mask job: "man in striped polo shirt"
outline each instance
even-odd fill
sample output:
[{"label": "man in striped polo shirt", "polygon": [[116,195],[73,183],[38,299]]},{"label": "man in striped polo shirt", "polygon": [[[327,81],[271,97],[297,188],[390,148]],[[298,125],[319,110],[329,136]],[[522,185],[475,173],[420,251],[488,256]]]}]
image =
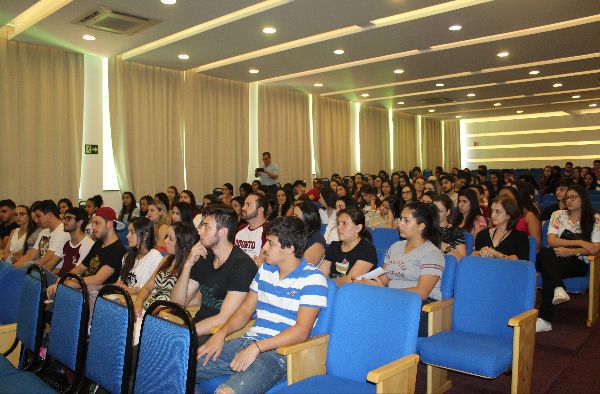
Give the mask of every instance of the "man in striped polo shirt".
[{"label": "man in striped polo shirt", "polygon": [[[229,319],[198,351],[197,382],[223,375],[232,375],[218,389],[218,393],[262,393],[286,378],[286,358],[276,353],[278,347],[296,344],[306,340],[315,324],[319,311],[327,306],[327,281],[321,272],[301,258],[305,248],[307,234],[303,221],[295,217],[285,217],[276,219],[266,225],[266,242],[264,249],[267,264],[263,264],[259,269],[250,287],[250,291],[241,306]],[[255,311],[257,315],[255,325],[240,338],[225,342],[226,336],[244,327],[251,318]]]}]

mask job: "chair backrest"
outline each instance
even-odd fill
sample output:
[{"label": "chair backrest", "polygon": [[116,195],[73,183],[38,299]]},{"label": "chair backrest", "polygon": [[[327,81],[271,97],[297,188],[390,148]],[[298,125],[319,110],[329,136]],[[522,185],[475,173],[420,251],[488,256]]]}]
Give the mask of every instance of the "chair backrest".
[{"label": "chair backrest", "polygon": [[510,318],[534,307],[536,278],[535,264],[528,261],[500,259],[471,256],[464,257],[458,266],[454,291],[453,322],[453,330],[495,336],[512,337],[514,331],[507,324]]},{"label": "chair backrest", "polygon": [[[133,329],[135,321],[133,303],[128,292],[114,285],[105,285],[99,293],[96,299],[92,321],[86,361],[86,377],[98,384],[104,389],[112,393],[128,393],[130,370],[132,353]],[[105,297],[110,294],[120,294],[125,301],[125,305],[113,301]]]},{"label": "chair backrest", "polygon": [[46,278],[44,270],[36,265],[31,265],[27,270],[27,275],[23,278],[22,288],[20,296],[19,309],[17,315],[17,325],[16,336],[29,351],[37,352],[41,344],[44,326],[44,311],[46,295]]},{"label": "chair backrest", "polygon": [[542,235],[541,233],[542,239],[542,247],[547,247],[548,245],[548,236],[549,220],[548,220],[544,222],[542,226]]},{"label": "chair backrest", "polygon": [[383,228],[376,228],[372,230],[373,245],[374,245],[376,249],[383,249],[387,251],[391,245],[400,240],[399,233],[397,229]]},{"label": "chair backrest", "polygon": [[0,305],[0,324],[14,324],[17,320],[17,313],[21,296],[23,280],[26,274],[26,270],[17,268],[10,266],[5,269],[0,275],[0,286],[2,297],[2,302]]},{"label": "chair backrest", "polygon": [[337,287],[336,283],[331,279],[327,279],[328,288],[327,303],[327,307],[321,310],[319,313],[316,325],[313,328],[311,332],[311,336],[314,336],[328,333],[329,331],[334,303]]},{"label": "chair backrest", "polygon": [[320,231],[321,235],[325,235],[326,227],[327,229],[327,224],[321,224]]},{"label": "chair backrest", "polygon": [[445,263],[444,269],[442,274],[441,283],[441,287],[442,299],[452,298],[454,294],[454,285],[456,273],[457,265],[457,261],[455,257],[448,254],[444,255]]},{"label": "chair backrest", "polygon": [[[89,305],[87,287],[84,281],[78,276],[67,272],[59,281],[56,293],[49,337],[48,350],[48,354],[65,366],[79,374],[83,369],[83,365],[85,350],[85,345],[89,316]],[[66,279],[72,279],[78,281],[81,290],[74,289],[63,284]]]},{"label": "chair backrest", "polygon": [[[184,308],[172,302],[159,300],[151,304],[147,311],[143,321],[140,337],[140,343],[134,385],[134,392],[139,393],[153,392],[190,393],[194,392],[195,383],[197,338],[194,324],[190,315]],[[182,326],[162,317],[153,315],[154,310],[164,305],[185,322]]]},{"label": "chair backrest", "polygon": [[463,233],[465,241],[466,253],[468,257],[472,254],[474,246],[474,239],[473,235],[469,232],[465,231]]},{"label": "chair backrest", "polygon": [[127,235],[128,231],[126,227],[125,229],[121,230],[116,230],[116,231],[118,238],[125,248],[129,248],[129,244],[127,240]]},{"label": "chair backrest", "polygon": [[529,244],[529,261],[531,261],[534,265],[536,261],[537,249],[537,241],[535,237],[533,236],[528,236]]},{"label": "chair backrest", "polygon": [[406,355],[415,353],[421,305],[421,300],[416,292],[350,283],[342,286],[337,290],[330,328],[329,344],[327,354],[327,374],[364,383],[369,371]]}]

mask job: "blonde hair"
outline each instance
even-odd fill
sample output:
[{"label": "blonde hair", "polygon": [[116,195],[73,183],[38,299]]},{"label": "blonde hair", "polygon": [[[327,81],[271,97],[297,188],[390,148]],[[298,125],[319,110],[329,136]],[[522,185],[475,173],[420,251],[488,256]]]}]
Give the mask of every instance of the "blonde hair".
[{"label": "blonde hair", "polygon": [[154,198],[148,205],[154,205],[160,212],[160,216],[155,224],[155,228],[157,229],[161,227],[163,225],[170,225],[170,223],[169,219],[167,215],[167,209],[163,202],[159,199],[158,198]]}]

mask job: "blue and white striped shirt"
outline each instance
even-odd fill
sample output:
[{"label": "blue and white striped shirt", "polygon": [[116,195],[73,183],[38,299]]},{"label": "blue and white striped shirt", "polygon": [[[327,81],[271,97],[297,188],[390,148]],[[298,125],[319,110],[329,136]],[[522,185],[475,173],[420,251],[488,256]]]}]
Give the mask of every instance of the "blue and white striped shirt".
[{"label": "blue and white striped shirt", "polygon": [[258,297],[256,310],[257,314],[255,325],[244,335],[245,338],[259,340],[272,337],[295,325],[298,309],[302,306],[322,309],[327,307],[328,283],[322,272],[302,259],[300,265],[284,279],[280,281],[278,267],[267,263],[262,264],[250,286],[250,290],[257,293]]}]

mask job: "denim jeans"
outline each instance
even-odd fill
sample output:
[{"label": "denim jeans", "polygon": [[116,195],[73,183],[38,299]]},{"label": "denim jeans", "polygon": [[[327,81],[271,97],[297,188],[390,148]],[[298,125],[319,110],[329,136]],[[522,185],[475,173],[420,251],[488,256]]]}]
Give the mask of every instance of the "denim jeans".
[{"label": "denim jeans", "polygon": [[259,354],[257,358],[246,371],[236,373],[230,369],[229,365],[237,353],[241,350],[253,344],[253,339],[237,338],[230,341],[226,341],[222,351],[217,361],[210,360],[206,366],[202,366],[203,358],[198,361],[196,375],[196,381],[199,383],[205,380],[224,375],[231,375],[223,384],[231,388],[237,393],[263,393],[286,378],[287,372],[286,357],[277,354],[276,350],[267,351]]}]

